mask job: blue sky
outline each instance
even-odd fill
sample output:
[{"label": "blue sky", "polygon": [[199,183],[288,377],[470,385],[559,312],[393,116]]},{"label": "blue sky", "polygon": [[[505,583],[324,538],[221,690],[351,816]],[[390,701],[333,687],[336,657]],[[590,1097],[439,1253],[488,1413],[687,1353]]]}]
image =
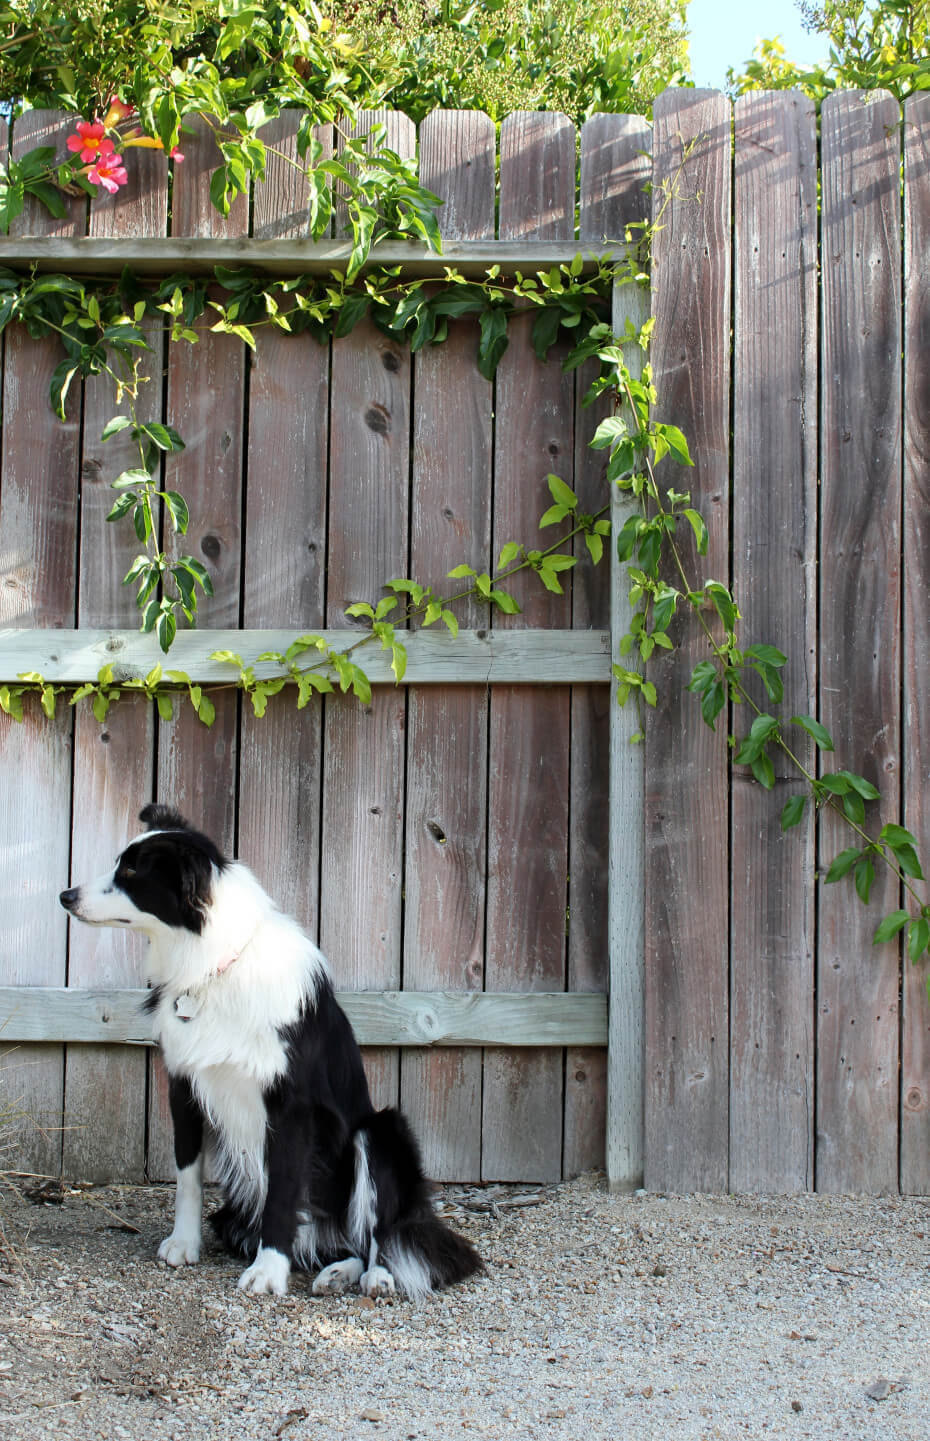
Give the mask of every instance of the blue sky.
[{"label": "blue sky", "polygon": [[802,27],[801,16],[793,0],[715,0],[691,0],[688,9],[692,71],[696,86],[724,87],[728,67],[741,68],[744,61],[750,57],[757,38],[780,36],[789,59],[808,64],[827,58],[829,48],[825,37],[808,34]]}]

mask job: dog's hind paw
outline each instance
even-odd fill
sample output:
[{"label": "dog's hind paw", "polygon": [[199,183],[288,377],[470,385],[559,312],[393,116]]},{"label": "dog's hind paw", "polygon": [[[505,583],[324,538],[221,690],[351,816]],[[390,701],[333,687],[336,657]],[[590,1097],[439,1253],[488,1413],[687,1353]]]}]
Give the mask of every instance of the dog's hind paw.
[{"label": "dog's hind paw", "polygon": [[384,1297],[393,1297],[396,1293],[396,1285],[393,1277],[387,1269],[379,1265],[373,1265],[360,1277],[360,1288],[363,1294],[371,1298]]},{"label": "dog's hind paw", "polygon": [[314,1295],[340,1294],[358,1284],[364,1270],[363,1262],[358,1257],[349,1257],[323,1268],[312,1283],[312,1291]]},{"label": "dog's hind paw", "polygon": [[200,1258],[200,1237],[187,1236],[178,1232],[174,1232],[163,1240],[158,1249],[158,1257],[172,1267],[179,1267],[189,1264],[196,1264]]},{"label": "dog's hind paw", "polygon": [[281,1296],[287,1294],[290,1269],[290,1260],[285,1254],[273,1248],[260,1247],[256,1259],[241,1275],[238,1282],[239,1289],[254,1294],[272,1293]]}]

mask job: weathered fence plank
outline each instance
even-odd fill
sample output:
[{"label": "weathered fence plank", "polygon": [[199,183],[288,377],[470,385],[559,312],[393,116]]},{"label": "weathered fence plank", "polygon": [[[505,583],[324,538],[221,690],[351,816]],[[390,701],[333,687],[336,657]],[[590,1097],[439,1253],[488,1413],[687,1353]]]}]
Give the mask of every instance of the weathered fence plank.
[{"label": "weathered fence plank", "polygon": [[[816,706],[817,334],[817,142],[814,104],[798,93],[746,95],[736,104],[734,224],[735,261],[734,332],[733,588],[741,611],[744,641],[777,645],[789,655],[782,673],[788,713],[813,714]],[[813,818],[782,836],[780,808],[798,789],[799,773],[773,749],[776,786],[765,792],[745,767],[733,769],[731,842],[730,1188],[742,1191],[797,1191],[813,1187],[814,1056],[813,1048],[814,915],[812,886],[800,878],[814,876]],[[791,749],[811,768],[814,748],[802,729],[790,732]],[[775,710],[760,682],[747,673],[753,698],[764,711]],[[737,735],[745,735],[753,717],[746,706],[733,717]]]},{"label": "weathered fence plank", "polygon": [[[403,978],[405,988],[420,990],[435,986],[470,992],[483,986],[487,823],[487,687],[411,689],[408,704],[407,801]],[[447,341],[417,353],[414,368],[415,397],[411,502],[411,575],[443,594],[455,588],[446,573],[463,560],[482,572],[487,568],[490,548],[492,449],[492,388],[476,369],[477,323],[473,318],[453,321]],[[438,1178],[481,1179],[481,1055],[449,1048],[441,1051],[408,1051],[401,1057],[401,1100],[423,1142],[427,1173]],[[443,198],[442,226],[449,238],[477,240],[495,236],[495,133],[490,119],[479,112],[439,112],[427,118],[420,129],[420,181]],[[457,615],[462,626],[487,625],[486,609],[473,604]]]},{"label": "weathered fence plank", "polygon": [[[187,450],[166,460],[166,484],[182,493],[191,507],[192,523],[186,535],[165,543],[172,553],[190,553],[208,568],[216,594],[205,603],[200,623],[203,630],[240,624],[243,433],[246,367],[243,342],[230,335],[212,334],[205,327],[196,346],[172,345],[168,366],[168,420],[186,440]],[[216,697],[216,719],[208,731],[186,707],[158,728],[157,796],[195,819],[230,853],[234,847],[237,799],[238,699],[234,692]],[[248,196],[238,195],[226,219],[209,202],[209,174],[216,164],[215,146],[205,126],[195,121],[192,135],[185,135],[183,164],[176,166],[172,196],[172,233],[181,236],[233,235],[248,232]],[[149,1176],[173,1176],[173,1160],[169,1162],[165,1088],[157,1062],[149,1092],[154,1105],[150,1113]]]},{"label": "weathered fence plank", "polygon": [[[543,631],[461,630],[455,639],[443,628],[413,631],[403,639],[408,655],[405,683],[418,685],[531,684],[604,683],[610,676],[609,636],[606,631],[547,630]],[[117,679],[146,674],[165,659],[154,636],[141,634],[138,630],[95,629],[39,631],[11,627],[0,629],[0,680],[14,681],[25,669],[36,669],[48,680],[56,683],[95,680],[102,665],[111,665]],[[202,684],[231,683],[238,674],[227,663],[210,659],[215,650],[234,650],[261,680],[281,673],[278,663],[257,660],[265,651],[284,651],[301,632],[299,617],[287,628],[231,630],[222,629],[180,630],[171,651],[171,664]],[[373,684],[396,684],[389,654],[375,642],[359,650],[355,658]],[[336,650],[344,650],[360,641],[359,629],[314,627],[311,632]],[[311,559],[306,576],[312,576],[316,562]]]},{"label": "weathered fence plank", "polygon": [[[336,993],[362,1045],[430,1047],[438,1055],[447,1047],[479,1047],[492,1044],[530,1048],[565,1044],[603,1047],[607,1040],[606,997],[598,994],[504,994],[400,991]],[[0,1022],[11,1041],[67,1040],[84,1045],[97,1043],[151,1045],[151,1019],[141,1010],[149,992],[143,989],[87,989],[17,986],[0,988]]]},{"label": "weathered fence plank", "polygon": [[[824,769],[848,768],[863,774],[880,789],[885,820],[898,820],[899,784],[901,393],[900,116],[892,97],[851,92],[830,97],[822,107],[822,352],[820,646],[820,716],[835,740],[836,754],[823,758]],[[895,947],[872,948],[872,934],[880,916],[898,906],[898,886],[881,867],[867,908],[850,899],[848,881],[819,890],[817,1187],[829,1191],[882,1191],[898,1184],[898,1101],[899,963]],[[857,842],[847,827],[825,808],[821,816],[820,856],[823,870],[839,851]]]},{"label": "weathered fence plank", "polygon": [[[138,805],[151,793],[154,750],[154,709],[140,696],[115,707],[102,728],[85,706],[76,712],[71,865],[72,883],[100,873],[138,828]],[[105,425],[118,410],[110,376],[89,378],[84,397],[78,611],[79,626],[139,625],[134,588],[120,584],[140,546],[130,525],[105,521],[116,495],[109,484],[121,470],[139,465],[139,450],[126,431],[105,443],[99,439]],[[67,1054],[63,1163],[64,1173],[100,1182],[116,1176],[141,1180],[145,1165],[145,1057],[104,1046],[83,1046]],[[168,176],[162,153],[140,149],[125,187],[110,200],[90,207],[90,235],[121,239],[136,234],[164,234],[167,222]],[[69,982],[70,986],[138,984],[140,973],[138,946],[123,932],[74,925],[70,927]],[[163,342],[159,332],[149,332],[155,353],[145,357],[143,372],[150,378],[140,397],[139,419],[162,419]]]},{"label": "weathered fence plank", "polygon": [[[77,275],[120,274],[126,265],[140,275],[153,277],[181,271],[195,275],[212,274],[215,266],[250,266],[274,276],[325,275],[332,269],[346,269],[353,245],[349,240],[268,239],[244,236],[173,235],[169,240],[141,239],[117,243],[100,240],[30,237],[28,245],[16,237],[0,237],[0,267],[63,271]],[[402,266],[408,276],[442,278],[446,266],[454,267],[467,277],[483,279],[488,268],[498,264],[502,274],[526,273],[570,263],[579,252],[576,241],[536,240],[531,237],[514,241],[452,241],[444,243],[441,255],[418,241],[387,240],[373,245],[365,268]],[[611,248],[601,244],[586,247],[582,257],[582,274],[595,273],[600,259]],[[275,167],[275,158],[268,158],[269,178]],[[447,220],[440,211],[440,225]]]},{"label": "weathered fence plank", "polygon": [[[930,788],[930,719],[925,699],[930,665],[930,511],[930,97],[921,94],[906,102],[904,131],[905,303],[904,365],[904,715],[904,822],[919,840],[922,855],[926,857],[930,823],[927,798]],[[902,993],[900,1186],[903,1193],[930,1193],[930,1000],[927,993],[927,964],[912,965],[905,951]]]},{"label": "weathered fence plank", "polygon": [[[565,918],[568,874],[567,829],[570,712],[568,692],[497,688],[491,697],[486,990],[508,989],[516,982],[528,990],[551,989],[565,985]],[[509,541],[534,536],[540,516],[551,502],[545,476],[556,471],[572,485],[573,383],[558,367],[565,343],[558,341],[545,365],[536,360],[530,344],[529,316],[510,326],[510,343],[496,374],[496,441],[492,557]],[[555,1180],[562,1173],[562,1138],[553,1120],[563,1107],[563,1056],[555,1051],[523,1058],[492,1050],[485,1055],[483,1103],[483,1178]],[[501,237],[571,238],[574,224],[575,133],[565,116],[515,114],[504,121],[501,132],[499,228]],[[494,616],[493,627],[507,629],[514,622],[536,626],[565,624],[570,616],[570,595],[551,595],[536,584],[513,586],[524,611],[521,617]]]},{"label": "weathered fence plank", "polygon": [[[49,404],[49,377],[64,355],[56,339],[33,341],[19,325],[5,332],[0,530],[3,573],[0,589],[0,623],[54,628],[74,624],[81,396],[78,384],[70,389],[64,425],[54,415]],[[52,722],[32,710],[21,725],[0,714],[0,816],[7,860],[0,895],[6,941],[0,974],[6,983],[61,984],[66,980],[67,932],[65,913],[54,902],[68,875],[73,730],[71,713],[61,711]],[[62,1152],[63,1048],[23,1046],[3,1059],[4,1090],[13,1108],[26,1112],[34,1123],[24,1130],[16,1155],[21,1168],[58,1173]],[[86,226],[86,199],[68,200],[64,219],[55,221],[39,202],[27,197],[23,213],[12,223],[16,234],[82,235]],[[56,113],[32,111],[16,121],[12,139],[14,157],[40,144],[63,145],[66,128]]]},{"label": "weathered fence plank", "polygon": [[[713,733],[705,727],[694,698],[684,692],[695,662],[707,656],[707,646],[694,626],[680,618],[671,632],[681,647],[662,660],[658,711],[647,719],[646,842],[646,1186],[657,1189],[722,1189],[727,1183],[728,1081],[728,821],[725,712]],[[666,461],[659,476],[661,485],[690,490],[707,523],[710,539],[707,559],[698,564],[690,536],[678,537],[692,575],[726,578],[728,570],[730,246],[730,105],[715,91],[666,91],[654,107],[654,216],[664,209],[653,243],[654,334],[651,355],[662,420],[678,425],[687,436],[696,468],[686,473]]]},{"label": "weathered fence plank", "polygon": [[[268,325],[258,331],[250,368],[242,623],[246,626],[316,631],[324,622],[330,353],[309,335],[287,335]],[[244,702],[241,719],[238,848],[283,909],[296,915],[312,936],[318,936],[322,715],[318,704],[297,712],[293,703],[272,705],[260,720]],[[254,188],[253,229],[256,237],[299,235],[306,230],[306,185],[299,172],[274,152],[296,156],[297,112],[287,112],[261,132],[272,150],[266,180]],[[328,155],[333,150],[330,128],[316,134]],[[261,650],[274,650],[266,634]]]},{"label": "weathered fence plank", "polygon": [[[574,686],[571,697],[571,756],[570,767],[568,989],[599,991],[609,990],[608,902],[609,758],[612,687]],[[651,129],[641,117],[601,115],[586,121],[581,130],[579,236],[582,245],[622,244],[627,226],[646,218],[650,204],[646,184],[651,174]],[[596,1051],[570,1051],[566,1054],[563,1171],[567,1176],[605,1165],[608,1054]],[[610,413],[612,402],[608,396],[585,408],[582,403],[598,367],[592,362],[576,372],[574,484],[582,512],[594,514],[611,501],[606,481],[606,452],[592,450],[589,443],[600,421]],[[611,546],[607,539],[601,564],[592,565],[584,536],[573,543],[578,562],[572,574],[572,622],[574,627],[609,627],[611,611]],[[624,287],[641,323],[648,317],[648,298],[645,289]],[[630,1022],[641,1036],[642,1002],[631,1009]],[[635,1081],[634,1109],[641,1114],[641,1072]],[[625,818],[619,822],[627,832],[640,830]]]},{"label": "weathered fence plank", "polygon": [[[326,698],[322,820],[326,841],[321,858],[321,946],[332,964],[337,984],[362,989],[396,989],[401,984],[401,950],[405,697],[402,691],[367,709],[351,700]],[[407,347],[388,339],[365,319],[347,336],[333,343],[330,455],[330,481],[327,621],[342,624],[346,606],[357,601],[376,602],[385,579],[404,575],[407,568],[411,357]],[[395,1053],[368,1051],[365,1066],[377,1105],[397,1104],[400,1060]],[[411,156],[415,146],[414,128],[406,117],[390,112],[361,112],[356,123],[361,134],[379,122],[388,125],[387,144],[401,155]]]}]

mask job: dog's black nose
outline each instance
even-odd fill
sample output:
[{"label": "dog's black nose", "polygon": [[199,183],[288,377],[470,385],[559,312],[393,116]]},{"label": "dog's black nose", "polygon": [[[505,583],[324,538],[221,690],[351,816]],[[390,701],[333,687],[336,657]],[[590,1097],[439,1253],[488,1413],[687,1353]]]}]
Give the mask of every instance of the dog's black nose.
[{"label": "dog's black nose", "polygon": [[59,899],[62,906],[67,910],[72,910],[77,903],[79,894],[79,888],[73,888],[61,892]]}]

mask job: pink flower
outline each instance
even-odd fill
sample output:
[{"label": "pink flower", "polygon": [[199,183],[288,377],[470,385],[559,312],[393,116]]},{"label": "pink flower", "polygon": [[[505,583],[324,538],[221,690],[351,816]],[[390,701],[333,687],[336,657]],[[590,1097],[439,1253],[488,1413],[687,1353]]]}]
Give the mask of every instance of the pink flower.
[{"label": "pink flower", "polygon": [[80,152],[81,162],[89,163],[97,160],[98,156],[110,155],[114,149],[113,142],[104,136],[104,124],[97,122],[79,121],[76,126],[77,134],[67,137],[67,148],[72,152]]},{"label": "pink flower", "polygon": [[177,162],[183,162],[185,157],[180,151],[177,146],[174,146],[169,153],[169,158]]},{"label": "pink flower", "polygon": [[119,187],[127,183],[128,176],[120,156],[112,153],[106,153],[99,158],[95,165],[91,167],[87,173],[88,180],[93,184],[100,184],[111,194],[115,194]]}]

